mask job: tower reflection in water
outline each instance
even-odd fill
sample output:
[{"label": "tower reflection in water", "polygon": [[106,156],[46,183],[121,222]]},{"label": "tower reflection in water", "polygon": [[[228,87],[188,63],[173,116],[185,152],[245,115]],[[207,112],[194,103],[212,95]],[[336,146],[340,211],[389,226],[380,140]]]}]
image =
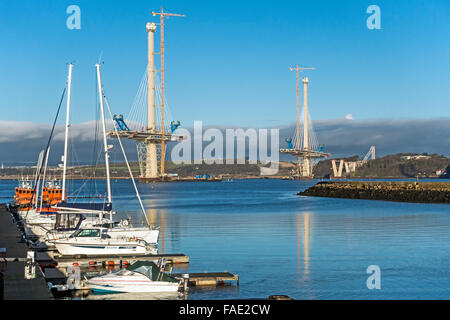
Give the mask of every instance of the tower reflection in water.
[{"label": "tower reflection in water", "polygon": [[[303,272],[305,276],[309,274],[309,251],[310,217],[310,212],[307,212],[303,214],[297,214],[297,272],[300,273],[302,268],[301,267],[301,241],[303,244],[303,264],[304,268]],[[301,236],[303,232],[303,241],[302,241]]]},{"label": "tower reflection in water", "polygon": [[159,240],[158,245],[159,253],[165,253],[165,237],[166,209],[155,209],[150,207],[153,205],[152,201],[145,201],[145,202],[146,212],[149,223],[152,227],[160,227]]}]

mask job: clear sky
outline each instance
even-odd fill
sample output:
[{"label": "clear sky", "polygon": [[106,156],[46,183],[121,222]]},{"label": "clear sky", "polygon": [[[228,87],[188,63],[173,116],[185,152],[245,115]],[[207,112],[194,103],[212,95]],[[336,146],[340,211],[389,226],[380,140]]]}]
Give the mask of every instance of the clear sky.
[{"label": "clear sky", "polygon": [[[166,96],[173,115],[186,126],[192,126],[194,120],[203,120],[205,125],[229,125],[259,127],[270,127],[292,123],[295,119],[295,74],[287,69],[296,63],[318,68],[305,74],[310,77],[310,110],[314,120],[342,118],[351,113],[355,119],[389,118],[394,119],[450,117],[450,0],[399,1],[305,1],[301,0],[289,1],[102,1],[98,0],[80,1],[49,0],[31,1],[0,0],[0,120],[32,121],[51,124],[67,74],[67,62],[74,61],[72,122],[77,123],[95,119],[95,64],[101,55],[103,63],[103,82],[114,112],[127,114],[146,65],[146,21],[159,21],[149,13],[163,6],[170,12],[186,14],[186,18],[171,18],[166,21]],[[81,7],[81,30],[69,30],[66,26],[66,9],[71,3]],[[366,27],[367,7],[376,3],[381,9],[381,30],[370,30]]]}]

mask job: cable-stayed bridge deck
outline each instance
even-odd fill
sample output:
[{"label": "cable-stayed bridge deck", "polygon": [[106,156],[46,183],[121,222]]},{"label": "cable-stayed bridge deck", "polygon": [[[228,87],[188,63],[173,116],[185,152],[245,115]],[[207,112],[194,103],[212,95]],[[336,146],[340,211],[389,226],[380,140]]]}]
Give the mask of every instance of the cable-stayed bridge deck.
[{"label": "cable-stayed bridge deck", "polygon": [[290,154],[294,156],[296,156],[306,158],[326,158],[330,156],[332,154],[319,151],[312,150],[298,149],[293,148],[291,149],[287,148],[285,149],[280,149],[280,152]]},{"label": "cable-stayed bridge deck", "polygon": [[[168,142],[181,141],[185,138],[182,136],[169,133],[159,133],[147,131],[132,131],[124,130],[122,131],[118,131],[117,133],[120,137],[142,142],[146,142],[159,143],[163,141]],[[107,135],[113,138],[117,137],[115,131],[107,131]]]}]

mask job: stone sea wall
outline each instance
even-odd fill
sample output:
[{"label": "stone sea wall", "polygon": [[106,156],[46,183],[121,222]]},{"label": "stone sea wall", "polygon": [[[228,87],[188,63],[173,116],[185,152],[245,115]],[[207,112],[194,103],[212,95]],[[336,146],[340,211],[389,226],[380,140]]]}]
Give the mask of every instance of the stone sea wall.
[{"label": "stone sea wall", "polygon": [[298,195],[307,196],[356,199],[379,200],[424,203],[450,203],[450,182],[419,182],[415,181],[407,182],[390,182],[382,181],[378,182],[372,181],[345,181],[333,182],[320,182],[306,190],[298,193]]}]

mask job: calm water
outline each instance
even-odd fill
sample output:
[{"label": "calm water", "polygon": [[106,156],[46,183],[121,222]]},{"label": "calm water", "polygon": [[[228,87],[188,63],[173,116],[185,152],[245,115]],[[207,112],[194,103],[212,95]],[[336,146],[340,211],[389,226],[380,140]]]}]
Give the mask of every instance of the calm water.
[{"label": "calm water", "polygon": [[[239,288],[226,286],[215,290],[205,289],[194,289],[189,291],[189,299],[214,299],[265,298],[274,294],[285,294],[297,299],[450,299],[450,276],[448,269],[450,262],[450,205],[415,204],[375,201],[300,197],[295,194],[316,182],[310,181],[255,180],[236,180],[232,182],[208,183],[192,182],[149,184],[141,184],[140,187],[149,220],[161,228],[159,250],[166,253],[184,253],[190,256],[190,265],[175,272],[229,271],[240,275],[240,284]],[[135,224],[143,221],[131,182],[118,180],[113,182],[114,207],[120,217],[132,216]],[[366,270],[369,265],[378,265],[381,269],[381,290],[369,290],[366,286],[367,277]],[[72,193],[82,195],[96,190],[75,181],[71,187]],[[9,196],[16,181],[0,181],[0,197]],[[105,190],[101,182],[97,182],[97,190]]]}]

